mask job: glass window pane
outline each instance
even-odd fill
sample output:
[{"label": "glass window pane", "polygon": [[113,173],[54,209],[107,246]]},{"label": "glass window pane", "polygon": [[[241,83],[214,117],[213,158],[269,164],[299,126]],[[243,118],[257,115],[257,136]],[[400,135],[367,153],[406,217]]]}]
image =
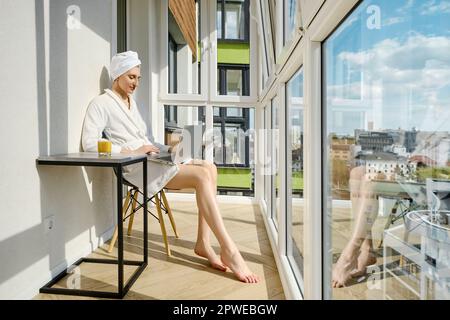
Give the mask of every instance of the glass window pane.
[{"label": "glass window pane", "polygon": [[265,150],[263,162],[264,170],[265,190],[265,194],[267,209],[267,214],[270,215],[272,210],[271,207],[272,199],[271,197],[272,181],[271,158],[270,160],[272,141],[270,134],[271,130],[271,106],[266,106],[264,111],[265,117],[265,130],[264,134],[265,140]]},{"label": "glass window pane", "polygon": [[280,211],[281,200],[280,197],[280,193],[279,189],[281,184],[280,167],[279,139],[279,112],[278,97],[275,97],[272,101],[272,114],[271,118],[272,122],[272,151],[273,159],[272,163],[273,167],[272,200],[273,198],[272,218],[276,227],[278,228],[278,215]]},{"label": "glass window pane", "polygon": [[222,37],[222,6],[221,2],[218,2],[217,5],[216,23],[217,32],[217,36],[220,40]]},{"label": "glass window pane", "polygon": [[241,3],[233,3],[225,2],[225,39],[234,39],[245,40],[245,15],[243,2]]},{"label": "glass window pane", "polygon": [[221,130],[221,126],[217,124],[214,124],[213,130],[214,140],[214,148],[213,152],[214,158],[214,162],[216,165],[220,165],[224,163],[224,159],[223,150],[224,152],[223,143]]},{"label": "glass window pane", "polygon": [[[164,145],[174,146],[178,144],[182,135],[183,129],[190,130],[192,142],[191,145],[191,153],[194,158],[204,159],[204,144],[205,138],[203,137],[205,130],[205,125],[203,121],[204,107],[178,106],[171,106],[165,105],[164,108],[165,119],[164,136]],[[192,191],[188,190],[183,192],[192,193]]]},{"label": "glass window pane", "polygon": [[227,163],[232,164],[245,164],[245,133],[241,129],[241,125],[231,124],[226,124],[225,131],[225,143],[226,157]]},{"label": "glass window pane", "polygon": [[226,108],[226,111],[227,117],[242,117],[243,115],[243,109],[241,108]]},{"label": "glass window pane", "polygon": [[292,257],[291,263],[294,263],[300,272],[303,273],[303,201],[302,201],[304,192],[303,183],[303,136],[304,132],[303,111],[303,69],[300,69],[287,84],[287,90],[286,94],[287,100],[287,107],[290,123],[288,132],[289,136],[290,144],[287,149],[287,156],[291,161],[291,165],[288,169],[287,174],[291,176],[291,198],[290,202],[292,215],[292,224],[291,228],[292,240],[292,252],[288,252],[288,256]]},{"label": "glass window pane", "polygon": [[226,89],[227,95],[236,96],[241,96],[242,94],[242,71],[240,70],[236,70],[230,69],[226,71],[227,82],[226,83]]},{"label": "glass window pane", "polygon": [[291,40],[294,32],[296,20],[297,8],[297,1],[299,0],[286,0],[288,1],[284,1],[285,5],[284,24],[285,44]]},{"label": "glass window pane", "polygon": [[214,120],[214,160],[218,168],[218,190],[220,194],[253,196],[254,192],[254,141],[253,137],[254,123],[254,110],[251,108],[240,108],[214,107],[214,111],[215,115]]},{"label": "glass window pane", "polygon": [[[449,206],[446,194],[450,188],[450,126],[450,61],[448,52],[450,48],[450,20],[444,10],[438,10],[435,1],[416,5],[411,1],[368,0],[363,2],[324,43],[325,78],[324,84],[326,125],[324,171],[326,175],[324,190],[326,202],[324,217],[326,252],[324,259],[325,265],[326,297],[338,299],[450,299],[450,278],[441,276],[443,270],[449,270],[448,253],[448,241],[432,236],[440,228],[446,228],[443,213],[436,210],[448,210]],[[430,217],[438,217],[432,225]]]}]

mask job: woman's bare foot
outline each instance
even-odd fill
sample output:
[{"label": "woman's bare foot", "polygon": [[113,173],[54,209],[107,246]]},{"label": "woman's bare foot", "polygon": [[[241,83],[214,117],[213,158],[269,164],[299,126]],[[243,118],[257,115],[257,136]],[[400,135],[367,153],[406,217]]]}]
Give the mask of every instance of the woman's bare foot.
[{"label": "woman's bare foot", "polygon": [[353,255],[347,255],[342,253],[335,265],[332,272],[332,288],[339,288],[345,286],[348,281],[352,278],[352,273],[357,266],[357,258]]},{"label": "woman's bare foot", "polygon": [[371,265],[376,264],[377,260],[375,255],[372,250],[367,249],[362,249],[361,252],[358,257],[357,262],[357,268],[356,270],[352,272],[352,277],[360,277],[366,274],[367,272],[367,267]]},{"label": "woman's bare foot", "polygon": [[221,260],[214,251],[211,245],[206,245],[202,242],[197,241],[196,245],[195,246],[194,251],[197,255],[207,259],[210,263],[212,267],[218,270],[222,271],[226,271],[227,267],[223,264]]},{"label": "woman's bare foot", "polygon": [[228,266],[240,281],[247,283],[255,283],[259,282],[259,277],[255,274],[248,268],[239,251],[237,249],[233,252],[227,252],[226,250],[222,250],[221,255],[221,259],[224,265]]}]

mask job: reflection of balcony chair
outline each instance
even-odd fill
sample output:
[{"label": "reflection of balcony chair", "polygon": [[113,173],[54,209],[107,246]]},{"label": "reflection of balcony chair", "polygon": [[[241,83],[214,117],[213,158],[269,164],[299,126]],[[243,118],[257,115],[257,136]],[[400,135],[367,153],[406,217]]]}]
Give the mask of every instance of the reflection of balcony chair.
[{"label": "reflection of balcony chair", "polygon": [[[444,224],[448,224],[447,214],[450,210],[450,180],[442,179],[426,178],[427,199],[428,209],[435,215],[432,219],[437,219],[437,221]],[[436,222],[435,220],[431,222]]]},{"label": "reflection of balcony chair", "polygon": [[[398,196],[381,195],[382,198],[395,200],[394,204],[391,209],[386,222],[383,230],[387,230],[397,221],[401,219],[405,220],[406,214],[412,211],[425,209],[423,196],[424,198],[425,189],[421,186],[421,194],[413,194],[408,192],[399,194]],[[383,239],[381,239],[378,248],[381,248],[383,243]],[[407,237],[407,235],[404,236]]]},{"label": "reflection of balcony chair", "polygon": [[[164,189],[163,189],[147,200],[155,204],[158,216],[157,218],[149,209],[148,212],[159,221],[167,255],[171,255],[162,211],[164,211],[169,217],[171,225],[177,239],[179,237],[177,231],[174,219],[165,194]],[[143,195],[139,188],[123,178],[123,183],[128,189],[124,205],[122,211],[124,221],[129,218],[127,235],[130,237],[134,219],[134,215],[139,209],[143,208],[143,204],[138,201],[139,194]],[[118,236],[118,227],[116,226],[114,233],[109,246],[108,252],[112,252],[113,249]],[[131,210],[127,216],[127,214],[130,208],[131,205]]]}]

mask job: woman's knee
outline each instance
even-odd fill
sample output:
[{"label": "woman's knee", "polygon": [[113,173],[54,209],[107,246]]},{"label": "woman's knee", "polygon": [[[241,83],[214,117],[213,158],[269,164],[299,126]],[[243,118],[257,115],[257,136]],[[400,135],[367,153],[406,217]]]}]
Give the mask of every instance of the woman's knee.
[{"label": "woman's knee", "polygon": [[217,178],[217,168],[215,164],[211,162],[207,161],[203,161],[201,166],[207,170],[210,177],[214,182]]},{"label": "woman's knee", "polygon": [[213,163],[208,163],[208,168],[211,175],[214,181],[215,179],[216,181],[218,173],[216,165]]},{"label": "woman's knee", "polygon": [[201,165],[203,166],[197,166],[196,169],[195,180],[197,187],[204,186],[202,185],[210,184],[213,178],[212,178],[210,170],[208,167]]}]

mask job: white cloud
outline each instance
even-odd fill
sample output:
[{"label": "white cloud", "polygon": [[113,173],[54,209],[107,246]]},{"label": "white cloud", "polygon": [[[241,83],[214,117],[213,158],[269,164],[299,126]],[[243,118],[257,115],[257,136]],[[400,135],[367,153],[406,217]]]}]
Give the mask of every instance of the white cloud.
[{"label": "white cloud", "polygon": [[[394,111],[383,109],[385,114],[391,112],[394,119],[385,120],[395,122],[395,117],[408,117],[412,116],[395,113],[401,110],[423,110],[421,115],[415,115],[409,120],[403,120],[405,125],[414,121],[416,126],[424,128],[431,128],[432,124],[423,120],[427,116],[429,120],[432,112],[433,117],[450,116],[449,112],[442,113],[442,110],[447,110],[450,105],[450,54],[450,37],[438,36],[427,37],[418,33],[410,35],[404,42],[397,39],[386,39],[376,44],[370,49],[358,52],[344,52],[338,55],[338,69],[345,70],[345,73],[336,73],[336,76],[345,76],[349,79],[339,79],[345,83],[328,87],[328,94],[331,99],[360,99],[362,104],[370,108],[378,103]],[[360,74],[361,80],[348,76],[351,74]]]},{"label": "white cloud", "polygon": [[441,1],[441,2],[437,4],[435,0],[431,0],[424,4],[421,8],[421,15],[432,15],[438,13],[450,13],[450,1]]},{"label": "white cloud", "polygon": [[412,8],[414,4],[414,0],[408,0],[406,4],[402,7],[397,9],[396,11],[401,14],[405,14],[406,13]]}]

